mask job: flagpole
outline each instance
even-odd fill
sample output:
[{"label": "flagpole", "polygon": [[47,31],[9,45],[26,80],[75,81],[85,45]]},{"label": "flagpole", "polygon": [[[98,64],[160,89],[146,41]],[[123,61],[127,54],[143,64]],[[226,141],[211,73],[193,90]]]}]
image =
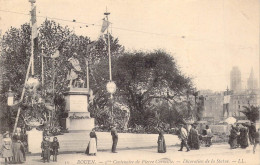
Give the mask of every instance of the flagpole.
[{"label": "flagpole", "polygon": [[89,64],[88,60],[86,60],[87,70],[87,88],[89,91]]},{"label": "flagpole", "polygon": [[[31,66],[32,64],[31,69],[32,75],[34,75],[34,43],[33,39],[34,41],[33,34],[33,29],[34,31],[33,24],[33,19],[31,16],[31,29],[32,27],[31,34],[31,50],[32,58],[32,62]],[[29,1],[31,4],[31,14],[33,11],[35,0],[29,0]]]},{"label": "flagpole", "polygon": [[[32,34],[34,33],[31,33],[31,39],[32,37],[31,43],[32,41],[31,53],[32,51],[28,66],[26,76],[25,81],[22,92],[21,97],[19,101],[20,102],[24,101],[23,100],[23,99],[25,92],[25,85],[27,81],[29,76],[30,70],[31,68],[32,74],[33,76],[34,74],[34,67],[33,62],[34,64],[33,47],[34,47],[33,44],[33,36]],[[19,106],[15,121],[15,123],[12,136],[14,135],[18,122],[19,117],[21,109],[21,106]],[[33,11],[33,3],[35,3],[35,0],[29,0],[29,2],[31,2],[31,5]],[[32,25],[32,20],[31,23]],[[32,29],[33,31],[33,26]]]},{"label": "flagpole", "polygon": [[[42,71],[42,76],[41,74],[42,78],[42,96],[46,95],[45,94],[44,83],[44,58],[42,54],[41,58],[41,62],[42,68],[41,67]],[[42,53],[43,55],[43,45],[41,51]]]},{"label": "flagpole", "polygon": [[[109,61],[109,74],[110,82],[112,82],[112,75],[111,62],[111,58],[110,45],[110,41],[109,28],[107,28],[108,43],[107,41],[108,45],[108,49]],[[113,121],[113,95],[112,92],[110,96],[111,105],[111,109],[112,123]],[[108,15],[110,15],[109,11],[108,13],[106,8],[106,12],[103,14],[107,16],[106,17],[107,22],[109,22]]]}]

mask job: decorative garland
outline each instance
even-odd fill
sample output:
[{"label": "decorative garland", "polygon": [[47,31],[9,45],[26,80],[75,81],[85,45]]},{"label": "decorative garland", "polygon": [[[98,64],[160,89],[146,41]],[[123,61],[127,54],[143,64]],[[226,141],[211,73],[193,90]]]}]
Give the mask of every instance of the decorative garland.
[{"label": "decorative garland", "polygon": [[73,115],[68,118],[73,119],[87,119],[91,117],[86,116],[78,116],[74,113]]}]

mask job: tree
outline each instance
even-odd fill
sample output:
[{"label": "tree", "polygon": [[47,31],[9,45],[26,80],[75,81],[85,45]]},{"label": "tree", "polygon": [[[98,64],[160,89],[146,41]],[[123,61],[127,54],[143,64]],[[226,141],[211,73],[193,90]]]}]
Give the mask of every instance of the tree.
[{"label": "tree", "polygon": [[249,105],[247,106],[243,106],[244,110],[240,111],[242,113],[247,117],[247,119],[253,122],[256,122],[254,121],[259,120],[259,107],[253,105]]},{"label": "tree", "polygon": [[116,82],[118,89],[116,95],[124,99],[130,108],[131,115],[130,120],[130,125],[133,126],[136,124],[146,126],[147,124],[145,118],[148,114],[155,113],[151,107],[156,106],[155,99],[161,99],[168,100],[174,104],[180,102],[181,98],[187,89],[191,88],[191,82],[189,78],[181,74],[180,70],[179,70],[173,57],[166,53],[160,50],[149,53],[142,52],[132,53],[127,53],[117,59],[114,71],[114,79]]},{"label": "tree", "polygon": [[[55,22],[46,19],[38,28],[38,42],[37,51],[34,58],[35,74],[38,79],[42,82],[41,73],[42,75],[41,64],[41,57],[44,56],[44,83],[41,89],[43,89],[43,97],[46,103],[55,104],[56,108],[56,118],[61,117],[64,107],[65,102],[64,101],[63,94],[68,88],[69,81],[66,78],[71,66],[68,60],[75,51],[83,72],[79,73],[82,77],[86,77],[86,59],[90,64],[90,85],[95,96],[94,107],[101,103],[95,100],[103,100],[98,97],[103,98],[104,94],[99,89],[99,85],[103,85],[105,88],[105,82],[109,81],[105,75],[109,74],[96,74],[96,65],[101,65],[107,61],[108,61],[106,40],[108,35],[96,41],[93,48],[87,49],[89,44],[94,43],[87,37],[74,35],[68,27],[63,27]],[[19,100],[21,95],[24,82],[31,52],[31,28],[29,24],[25,24],[18,28],[11,27],[4,35],[2,44],[3,50],[1,57],[1,62],[3,62],[5,70],[3,77],[5,81],[3,88],[1,92],[5,94],[11,85],[13,91],[17,94],[15,100]],[[110,36],[112,58],[118,56],[125,49],[118,43],[118,39]],[[60,52],[60,56],[56,59],[50,58],[58,48]],[[104,81],[99,81],[100,77],[105,77]]]}]

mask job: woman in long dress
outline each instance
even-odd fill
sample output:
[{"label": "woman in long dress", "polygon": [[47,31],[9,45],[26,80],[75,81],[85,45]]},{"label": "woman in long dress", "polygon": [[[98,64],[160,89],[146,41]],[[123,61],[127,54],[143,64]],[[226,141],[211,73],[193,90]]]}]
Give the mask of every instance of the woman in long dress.
[{"label": "woman in long dress", "polygon": [[16,163],[23,163],[25,160],[25,149],[23,144],[17,136],[14,136],[13,139],[13,162]]},{"label": "woman in long dress", "polygon": [[42,154],[43,160],[45,164],[45,161],[49,162],[50,160],[50,154],[51,144],[49,140],[49,137],[47,136],[45,136],[44,139],[41,144],[42,152],[43,150]]},{"label": "woman in long dress", "polygon": [[2,153],[2,157],[5,158],[5,164],[7,164],[8,160],[10,164],[11,158],[13,156],[12,149],[12,141],[10,137],[9,132],[6,133],[4,135],[3,141],[1,149]]},{"label": "woman in long dress", "polygon": [[90,133],[90,140],[87,148],[85,153],[89,155],[93,155],[96,156],[97,150],[97,138],[94,128]]},{"label": "woman in long dress", "polygon": [[188,144],[190,148],[190,149],[194,149],[198,150],[200,148],[199,137],[198,131],[196,129],[196,125],[192,125],[192,129],[191,127],[190,132],[188,138]]},{"label": "woman in long dress", "polygon": [[157,144],[158,142],[158,153],[165,153],[166,151],[166,146],[164,136],[162,131],[160,131],[159,134]]},{"label": "woman in long dress", "polygon": [[17,127],[15,132],[13,136],[13,140],[14,138],[16,142],[19,143],[20,143],[21,147],[22,145],[21,149],[23,156],[24,161],[26,161],[26,156],[25,152],[26,154],[27,143],[26,136],[21,132],[21,128]]},{"label": "woman in long dress", "polygon": [[230,148],[233,149],[237,148],[237,143],[238,133],[236,128],[232,125],[231,128],[232,126],[230,133],[229,140]]},{"label": "woman in long dress", "polygon": [[248,129],[246,127],[242,127],[241,129],[240,127],[240,144],[241,148],[247,148],[249,144],[248,141]]}]

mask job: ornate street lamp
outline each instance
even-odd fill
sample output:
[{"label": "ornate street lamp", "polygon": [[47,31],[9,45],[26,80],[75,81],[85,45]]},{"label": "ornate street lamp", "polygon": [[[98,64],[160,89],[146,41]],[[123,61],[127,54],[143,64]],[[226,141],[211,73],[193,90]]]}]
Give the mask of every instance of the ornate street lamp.
[{"label": "ornate street lamp", "polygon": [[108,92],[108,93],[113,94],[115,93],[116,89],[116,83],[115,85],[114,81],[109,81],[106,86],[106,88]]},{"label": "ornate street lamp", "polygon": [[8,106],[12,106],[14,103],[14,94],[11,89],[10,87],[9,90],[7,94],[7,104]]}]

